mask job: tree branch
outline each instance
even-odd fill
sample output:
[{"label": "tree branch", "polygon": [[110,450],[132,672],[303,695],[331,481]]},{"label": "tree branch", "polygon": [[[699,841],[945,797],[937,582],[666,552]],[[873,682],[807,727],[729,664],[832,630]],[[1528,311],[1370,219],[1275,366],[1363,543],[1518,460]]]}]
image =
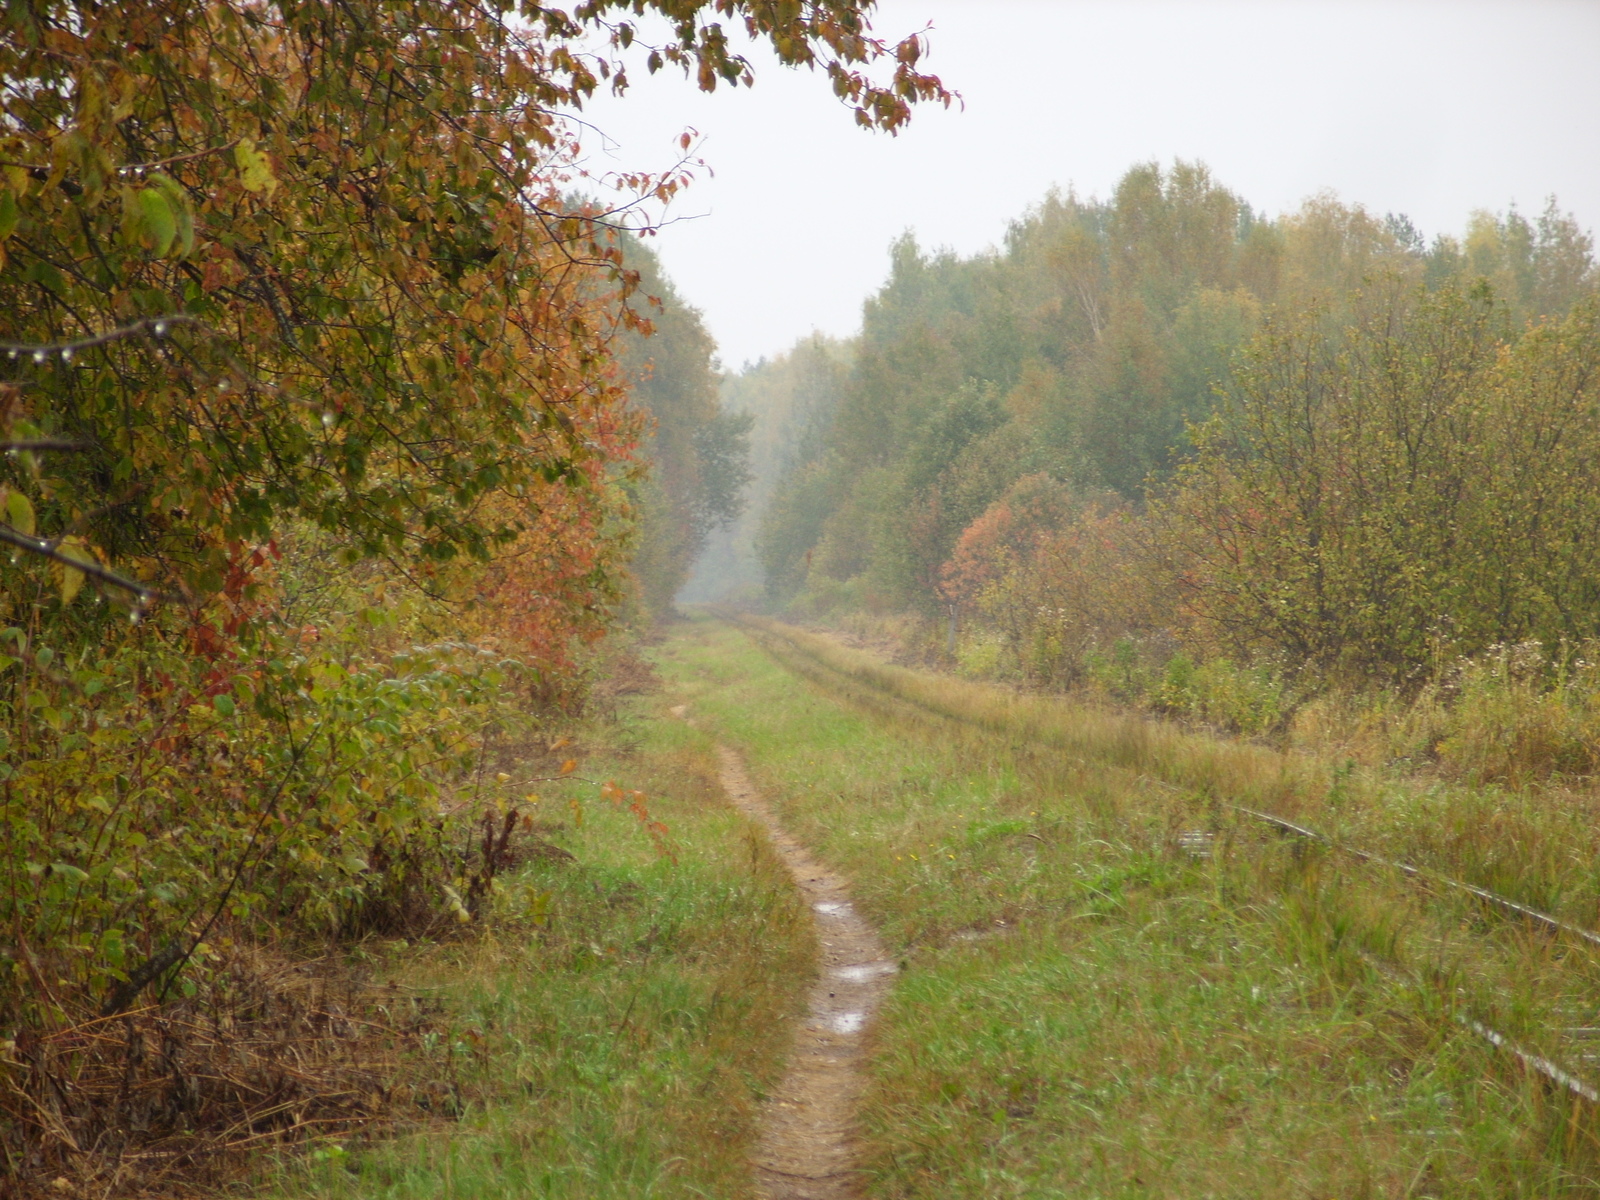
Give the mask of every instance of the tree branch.
[{"label": "tree branch", "polygon": [[[115,168],[117,175],[141,175],[151,170],[208,156],[212,154],[225,152],[237,145],[240,139],[236,138],[221,145],[153,161],[128,164]],[[35,178],[48,177],[52,168],[43,165],[0,159],[0,167],[18,168],[30,172]]]},{"label": "tree branch", "polygon": [[0,342],[0,350],[6,358],[14,360],[20,357],[30,357],[36,362],[42,362],[52,355],[59,355],[68,360],[76,352],[147,332],[158,338],[164,336],[171,325],[178,324],[202,325],[201,319],[182,313],[175,313],[164,316],[145,318],[99,334],[64,342],[33,344]]},{"label": "tree branch", "polygon": [[0,544],[8,544],[80,572],[102,583],[128,591],[140,597],[141,605],[153,600],[175,601],[179,599],[116,573],[96,563],[76,559],[62,553],[49,541],[22,533],[8,524],[0,523]]}]

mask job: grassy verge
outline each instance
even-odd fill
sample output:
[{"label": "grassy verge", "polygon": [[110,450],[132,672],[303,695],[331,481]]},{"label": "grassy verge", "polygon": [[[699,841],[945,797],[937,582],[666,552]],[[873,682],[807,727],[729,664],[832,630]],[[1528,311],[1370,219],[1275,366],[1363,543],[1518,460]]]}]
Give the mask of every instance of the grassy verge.
[{"label": "grassy verge", "polygon": [[1598,1177],[1594,1115],[1465,1029],[1458,1019],[1480,1019],[1540,1049],[1558,1025],[1590,1025],[1599,972],[1588,955],[1387,874],[1285,840],[1221,807],[1224,796],[1344,816],[1343,828],[1373,835],[1407,827],[1321,765],[1038,705],[995,690],[884,668],[770,639],[765,651],[740,630],[705,620],[660,651],[660,668],[700,721],[743,750],[791,828],[855,881],[858,899],[908,965],[882,1018],[867,1109],[874,1196],[1534,1197],[1592,1194]]},{"label": "grassy verge", "polygon": [[1247,741],[1215,738],[1147,717],[896,666],[813,633],[758,618],[747,618],[803,672],[824,672],[880,700],[886,696],[911,710],[952,720],[1037,751],[1133,773],[1138,784],[1175,787],[1207,797],[1260,807],[1309,824],[1340,840],[1442,872],[1585,926],[1593,925],[1600,899],[1600,792],[1537,786],[1517,790],[1497,785],[1472,786],[1436,778],[1359,768],[1353,760],[1298,748],[1287,752]]},{"label": "grassy verge", "polygon": [[[757,1100],[781,1066],[786,1019],[796,1008],[810,958],[809,926],[782,869],[717,791],[707,737],[664,713],[673,699],[658,693],[627,706],[617,724],[589,731],[597,747],[580,755],[578,773],[596,781],[615,779],[626,791],[612,798],[583,781],[542,784],[534,829],[549,849],[500,881],[486,933],[454,943],[377,949],[371,969],[398,998],[431,997],[443,1010],[430,1049],[434,1065],[431,1104],[452,1120],[376,1145],[332,1144],[280,1169],[267,1194],[302,1197],[743,1197],[751,1194],[747,1162]],[[666,825],[664,837],[630,808],[633,788],[645,793],[649,819]],[[527,762],[511,772],[536,776],[546,769]]]}]

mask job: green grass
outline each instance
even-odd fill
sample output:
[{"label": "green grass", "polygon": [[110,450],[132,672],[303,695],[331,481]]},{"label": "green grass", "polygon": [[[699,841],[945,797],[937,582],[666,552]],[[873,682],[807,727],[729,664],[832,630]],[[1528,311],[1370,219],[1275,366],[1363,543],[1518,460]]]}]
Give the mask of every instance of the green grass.
[{"label": "green grass", "polygon": [[706,736],[664,715],[671,698],[655,695],[633,704],[622,725],[591,731],[605,742],[633,747],[581,753],[579,774],[647,791],[650,814],[666,823],[677,861],[663,858],[636,816],[576,781],[550,787],[537,806],[545,836],[577,857],[575,863],[537,862],[503,882],[485,935],[434,946],[386,948],[376,973],[402,993],[434,997],[444,1006],[448,1031],[433,1048],[440,1109],[461,1109],[458,1119],[377,1144],[324,1145],[308,1158],[283,1165],[268,1194],[325,1198],[746,1197],[752,1195],[748,1158],[759,1097],[781,1070],[788,1018],[798,1011],[812,953],[810,927],[786,875],[740,816],[720,799]]},{"label": "green grass", "polygon": [[[738,747],[792,831],[853,879],[857,899],[905,965],[876,1032],[864,1118],[869,1190],[874,1197],[1551,1197],[1596,1192],[1595,1116],[1462,1028],[1456,1017],[1471,1015],[1564,1062],[1575,1046],[1551,1035],[1557,1025],[1600,1025],[1600,972],[1582,948],[1553,943],[1462,900],[1284,839],[1221,806],[1229,798],[1319,819],[1378,842],[1392,832],[1462,858],[1476,812],[1502,832],[1523,818],[1498,793],[1418,793],[1385,809],[1386,793],[1320,764],[1055,707],[961,681],[883,670],[808,644],[702,620],[680,625],[654,653],[667,689],[636,701],[583,759],[578,773],[644,790],[676,853],[666,860],[637,817],[578,782],[551,787],[538,806],[544,834],[576,856],[576,863],[535,862],[504,882],[487,935],[377,953],[377,975],[443,1005],[436,1104],[456,1117],[386,1142],[334,1144],[280,1170],[274,1194],[322,1197],[746,1197],[758,1099],[771,1084],[810,969],[810,933],[795,893],[759,837],[723,802],[713,780],[715,741]],[[692,726],[667,714],[687,703]]]},{"label": "green grass", "polygon": [[[1287,749],[1193,732],[1173,723],[1048,695],[1030,693],[896,667],[808,632],[757,618],[744,619],[799,671],[850,686],[877,704],[886,696],[897,697],[899,709],[951,717],[964,727],[986,730],[1024,750],[1131,772],[1143,784],[1174,787],[1271,810],[1353,843],[1471,882],[1579,924],[1593,924],[1600,898],[1600,792],[1542,784],[1520,789],[1469,784],[1406,770],[1406,763],[1361,767],[1344,753],[1321,750],[1342,740],[1327,734]],[[1512,736],[1484,726],[1475,734],[1481,741]]]},{"label": "green grass", "polygon": [[[974,685],[899,672],[889,682],[832,670],[793,645],[705,619],[682,629],[656,656],[672,692],[701,724],[742,751],[792,831],[853,879],[857,898],[906,965],[879,1026],[865,1117],[874,1197],[1536,1197],[1594,1194],[1598,1174],[1594,1117],[1462,1028],[1455,1017],[1470,1014],[1542,1049],[1554,1024],[1592,1024],[1600,972],[1587,954],[1370,868],[1299,847],[1219,807],[1220,797],[1322,806],[1332,786],[1301,791],[1320,764],[1264,765],[1256,748],[1174,742],[1158,730],[1110,719],[1045,742],[1026,703]],[[1210,854],[1190,854],[1183,837],[1210,833]],[[947,720],[964,704],[984,720]]]}]

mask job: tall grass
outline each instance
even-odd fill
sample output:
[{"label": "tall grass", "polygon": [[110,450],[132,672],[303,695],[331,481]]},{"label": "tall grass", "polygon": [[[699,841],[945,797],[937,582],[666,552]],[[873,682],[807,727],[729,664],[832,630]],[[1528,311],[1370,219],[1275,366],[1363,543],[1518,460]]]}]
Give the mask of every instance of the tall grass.
[{"label": "tall grass", "polygon": [[[853,879],[859,900],[906,965],[878,1028],[867,1114],[873,1196],[1375,1196],[1524,1197],[1592,1194],[1598,1178],[1594,1116],[1467,1030],[1460,1019],[1482,1020],[1538,1052],[1576,1064],[1581,1047],[1560,1031],[1591,1023],[1599,970],[1582,948],[1549,941],[1454,896],[1279,835],[1223,806],[1228,799],[1316,818],[1345,835],[1401,840],[1430,803],[1464,816],[1467,794],[1409,798],[1408,813],[1384,816],[1386,785],[1343,767],[1245,744],[1212,742],[1172,727],[896,668],[821,638],[765,622],[753,630],[767,654],[728,627],[707,623],[663,652],[662,668],[699,717],[741,748],[792,829]],[[1413,843],[1459,865],[1471,858],[1446,838]]]},{"label": "tall grass", "polygon": [[1432,765],[1438,773],[1470,782],[1499,784],[1520,791],[1563,782],[1567,791],[1592,790],[1600,764],[1600,646],[1558,647],[1551,651],[1534,641],[1490,647],[1484,654],[1445,665],[1415,697],[1403,701],[1389,693],[1325,697],[1306,706],[1292,732],[1310,745],[1340,744],[1365,762],[1389,762],[1401,766]]},{"label": "tall grass", "polygon": [[[793,650],[805,669],[828,672],[927,712],[1058,754],[1116,768],[1200,795],[1276,812],[1386,855],[1449,874],[1586,926],[1594,924],[1600,901],[1600,797],[1595,791],[1511,786],[1488,770],[1458,779],[1405,775],[1360,761],[1373,757],[1360,729],[1328,708],[1304,717],[1325,722],[1318,741],[1339,753],[1315,753],[1311,741],[1286,747],[1222,738],[1127,711],[896,666],[826,637],[764,618],[741,615],[747,626]],[[1515,751],[1516,728],[1509,714],[1524,714],[1524,728],[1555,729],[1556,718],[1538,716],[1549,705],[1561,707],[1565,753],[1589,735],[1591,711],[1570,697],[1547,698],[1527,672],[1508,667],[1467,666],[1455,686],[1464,695],[1450,698],[1450,733],[1458,760],[1490,764]],[[1441,736],[1417,731],[1428,719],[1425,698],[1398,715],[1385,735],[1395,741]]]}]

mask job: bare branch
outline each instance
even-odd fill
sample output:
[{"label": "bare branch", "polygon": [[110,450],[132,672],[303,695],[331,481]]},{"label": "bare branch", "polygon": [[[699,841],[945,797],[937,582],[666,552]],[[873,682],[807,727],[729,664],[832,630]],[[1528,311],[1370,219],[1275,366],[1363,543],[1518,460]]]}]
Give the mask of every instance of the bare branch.
[{"label": "bare branch", "polygon": [[60,552],[51,542],[22,533],[8,524],[0,523],[0,544],[8,544],[77,571],[102,583],[122,589],[137,595],[142,606],[152,600],[178,601],[178,597],[172,596],[121,575],[95,563],[76,559]]},{"label": "bare branch", "polygon": [[[153,161],[127,164],[116,168],[116,174],[137,176],[167,166],[194,160],[233,149],[241,139],[236,138],[221,145]],[[44,165],[6,160],[0,160],[0,167],[18,168],[29,172],[36,177],[47,177],[52,169]]]},{"label": "bare branch", "polygon": [[65,359],[80,351],[147,332],[158,338],[165,335],[169,327],[175,324],[203,325],[200,319],[183,313],[175,313],[162,316],[146,318],[99,334],[64,342],[33,344],[0,342],[0,351],[9,359],[28,357],[37,362],[43,362],[53,355],[59,355]]},{"label": "bare branch", "polygon": [[92,443],[50,438],[9,441],[0,441],[0,451],[81,451],[91,449]]}]

